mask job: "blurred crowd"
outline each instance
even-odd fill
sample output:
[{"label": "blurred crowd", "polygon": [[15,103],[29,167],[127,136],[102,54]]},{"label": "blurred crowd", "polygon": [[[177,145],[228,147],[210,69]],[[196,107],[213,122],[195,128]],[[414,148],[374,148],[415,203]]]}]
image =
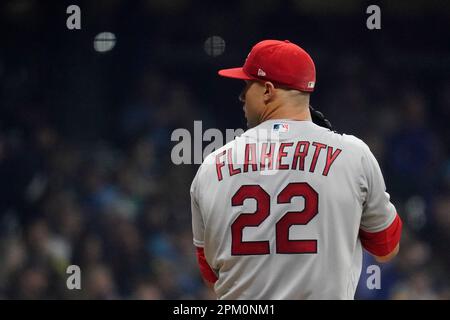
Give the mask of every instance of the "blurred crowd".
[{"label": "blurred crowd", "polygon": [[[194,120],[203,120],[203,131],[210,127],[243,128],[243,115],[237,98],[240,89],[218,79],[209,84],[205,79],[214,79],[218,66],[207,60],[208,67],[197,74],[181,68],[176,79],[172,77],[174,70],[154,66],[142,68],[127,87],[127,78],[118,83],[114,71],[98,68],[92,58],[74,59],[75,66],[66,66],[60,56],[54,55],[53,65],[71,70],[64,73],[65,81],[51,69],[51,78],[47,79],[42,67],[35,68],[36,61],[19,61],[10,50],[0,53],[0,299],[214,299],[213,293],[202,284],[192,241],[189,188],[198,165],[173,165],[170,156],[172,147],[171,134],[177,127],[192,130]],[[404,222],[404,229],[399,256],[391,262],[381,266],[381,290],[369,290],[366,285],[368,266],[377,263],[366,253],[356,299],[450,299],[450,126],[450,78],[436,68],[424,75],[422,68],[411,69],[391,60],[374,60],[369,49],[356,52],[349,51],[330,57],[332,46],[322,45],[311,50],[318,69],[318,90],[312,97],[312,105],[323,112],[338,132],[357,135],[368,144],[380,163],[391,198]],[[81,290],[68,290],[66,285],[68,265],[78,265],[81,270]],[[120,61],[129,66],[128,76],[140,65],[119,54],[107,61],[110,68]],[[240,61],[244,59],[250,43],[238,45]],[[224,96],[204,92],[200,86],[213,87]],[[42,62],[47,53],[36,52],[38,64]],[[70,44],[59,50],[70,55]],[[176,67],[184,62],[174,61]]]}]

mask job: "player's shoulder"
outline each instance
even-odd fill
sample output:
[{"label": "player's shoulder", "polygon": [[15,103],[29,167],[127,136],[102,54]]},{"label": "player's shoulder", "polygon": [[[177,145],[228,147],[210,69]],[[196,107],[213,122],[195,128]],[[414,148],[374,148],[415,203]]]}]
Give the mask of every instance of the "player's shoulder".
[{"label": "player's shoulder", "polygon": [[368,152],[366,151],[370,148],[368,146],[362,139],[350,134],[341,134],[333,132],[333,133],[336,137],[342,141],[342,143],[348,146],[352,149],[356,151],[359,151],[363,153]]},{"label": "player's shoulder", "polygon": [[343,166],[352,168],[353,173],[357,175],[366,175],[367,168],[372,166],[377,163],[376,159],[367,143],[360,138],[354,135],[349,134],[339,133],[334,132],[329,134],[331,135],[331,141],[329,140],[327,141],[333,145],[333,146],[343,150],[342,154],[345,159]]},{"label": "player's shoulder", "polygon": [[344,153],[349,160],[360,162],[367,158],[371,158],[371,151],[368,145],[360,138],[352,134],[340,133],[333,131],[327,129],[327,132],[324,132],[323,139],[326,143],[344,151],[343,155]]},{"label": "player's shoulder", "polygon": [[224,157],[226,153],[227,150],[233,147],[236,143],[236,139],[240,138],[238,136],[221,147],[213,151],[205,157],[203,161],[199,167],[197,171],[197,173],[194,179],[194,182],[199,179],[203,179],[208,178],[209,175],[215,172],[215,167],[217,160],[218,162],[217,157],[220,156]]},{"label": "player's shoulder", "polygon": [[236,139],[240,138],[239,137],[235,137],[234,139],[226,143],[226,144],[219,148],[213,151],[208,155],[206,156],[201,165],[201,167],[204,167],[208,165],[215,164],[217,156],[219,156],[225,154],[227,150],[233,147],[236,143]]}]

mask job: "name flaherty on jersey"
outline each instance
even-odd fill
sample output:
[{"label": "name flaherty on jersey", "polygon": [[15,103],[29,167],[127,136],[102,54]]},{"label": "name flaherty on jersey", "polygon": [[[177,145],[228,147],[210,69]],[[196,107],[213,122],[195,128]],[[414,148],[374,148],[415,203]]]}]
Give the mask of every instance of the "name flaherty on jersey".
[{"label": "name flaherty on jersey", "polygon": [[[259,144],[253,143],[246,143],[242,146],[227,148],[215,156],[215,162],[218,181],[222,181],[225,173],[230,177],[240,174],[254,171],[273,170],[293,170],[308,171],[312,173],[319,171],[326,177],[329,173],[332,165],[341,153],[341,149],[318,142],[299,141],[294,144],[294,142],[279,143],[267,142]],[[325,160],[320,168],[317,167],[318,158],[325,155]],[[236,164],[236,159],[238,159],[238,154],[244,154],[244,158],[242,162]],[[235,150],[240,147],[245,151]],[[285,158],[292,159],[292,161],[286,161]]]}]

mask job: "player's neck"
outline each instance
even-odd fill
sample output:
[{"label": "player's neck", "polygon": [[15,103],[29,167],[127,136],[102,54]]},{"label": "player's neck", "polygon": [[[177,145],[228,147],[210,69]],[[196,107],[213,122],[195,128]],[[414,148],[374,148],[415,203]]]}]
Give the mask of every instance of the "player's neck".
[{"label": "player's neck", "polygon": [[300,121],[312,121],[310,112],[309,107],[302,107],[295,105],[286,104],[282,104],[278,103],[279,104],[269,104],[265,109],[261,115],[260,119],[260,123],[268,120],[283,119],[288,119]]}]

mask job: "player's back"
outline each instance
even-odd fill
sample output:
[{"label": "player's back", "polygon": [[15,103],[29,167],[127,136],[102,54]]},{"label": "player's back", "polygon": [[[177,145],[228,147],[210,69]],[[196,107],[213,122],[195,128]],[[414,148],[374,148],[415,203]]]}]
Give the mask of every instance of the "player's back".
[{"label": "player's back", "polygon": [[362,259],[361,243],[358,238],[364,196],[362,163],[366,146],[362,141],[352,136],[338,134],[318,126],[309,121],[269,120],[250,130],[218,150],[209,155],[195,177],[191,190],[196,207],[193,213],[194,244],[204,248],[206,260],[219,277],[214,289],[220,299],[352,299],[360,276]]}]

